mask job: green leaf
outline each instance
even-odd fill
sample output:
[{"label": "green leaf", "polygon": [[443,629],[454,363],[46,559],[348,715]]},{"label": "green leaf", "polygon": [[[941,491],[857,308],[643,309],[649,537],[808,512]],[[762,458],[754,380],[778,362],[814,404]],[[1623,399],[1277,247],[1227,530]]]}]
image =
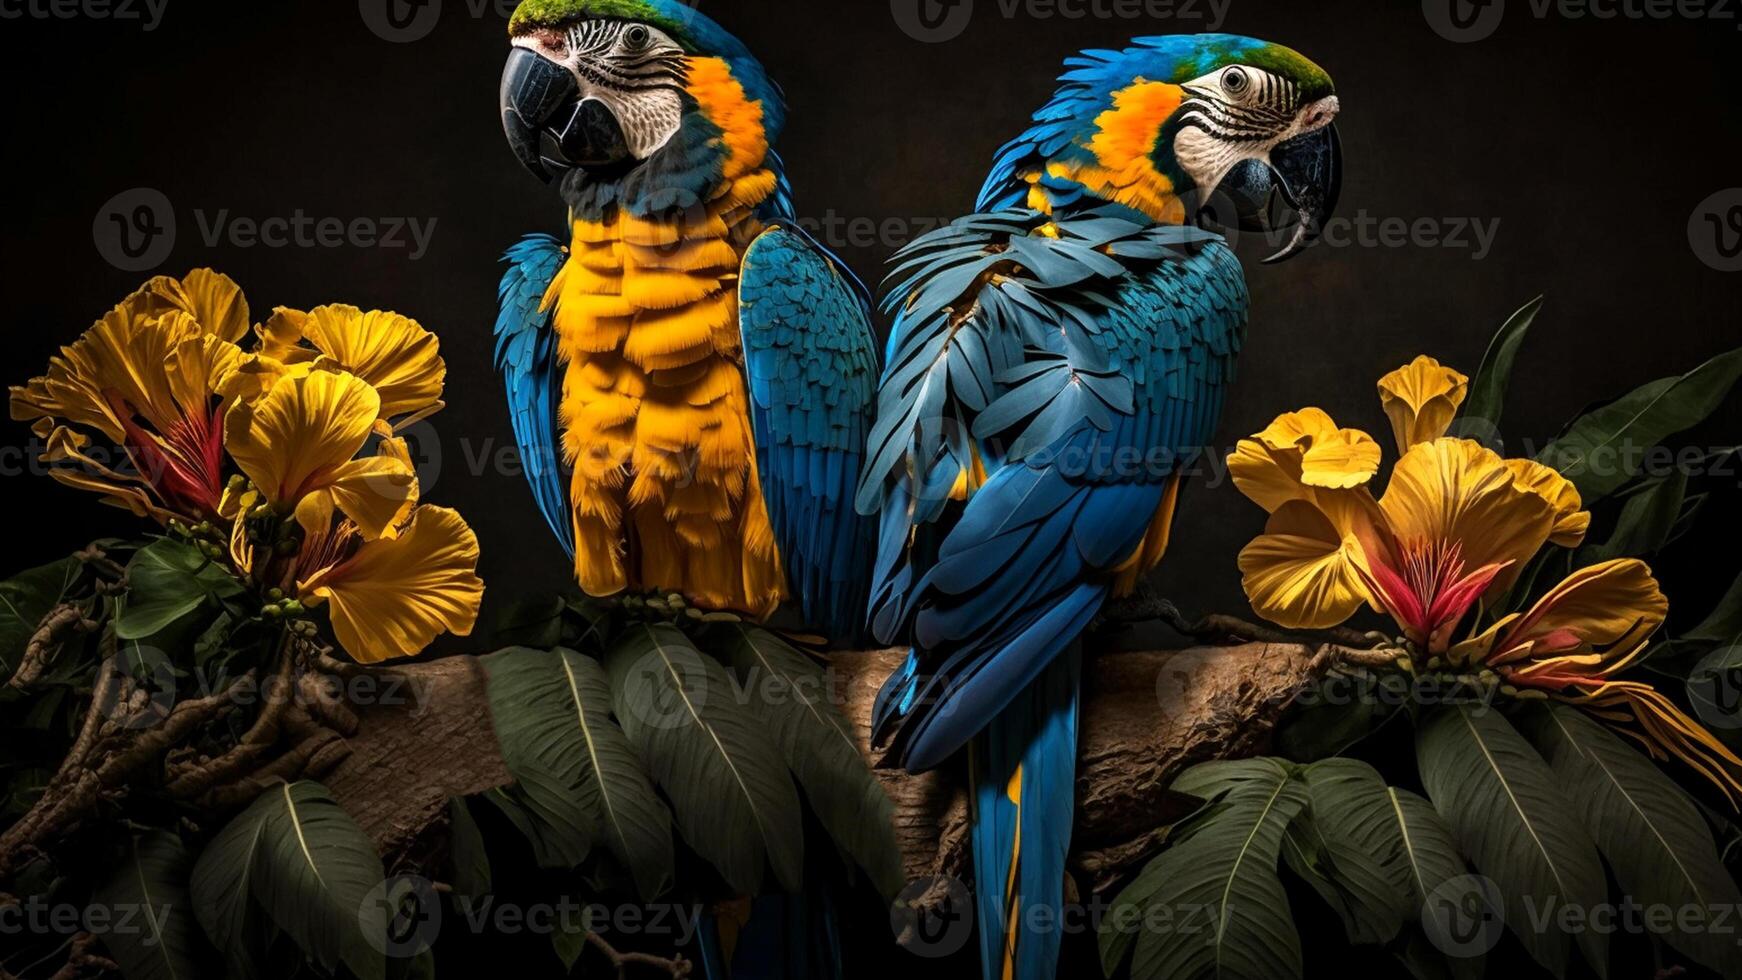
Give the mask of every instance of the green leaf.
[{"label": "green leaf", "polygon": [[450,861],[453,870],[452,885],[457,894],[476,901],[492,892],[492,874],[487,850],[482,834],[466,800],[459,797],[450,799],[448,807],[450,831]]},{"label": "green leaf", "polygon": [[1328,759],[1306,768],[1300,775],[1308,789],[1310,805],[1291,826],[1283,856],[1341,917],[1351,943],[1384,945],[1396,937],[1418,906],[1408,901],[1407,885],[1394,872],[1394,863],[1403,846],[1385,783],[1376,770],[1364,763],[1347,759]]},{"label": "green leaf", "polygon": [[[1717,909],[1726,917],[1742,907],[1742,892],[1724,868],[1709,828],[1685,793],[1647,758],[1576,708],[1557,704],[1532,713],[1533,736],[1594,835],[1626,895],[1643,906],[1678,910],[1673,927],[1660,933],[1662,939],[1715,972],[1728,975],[1742,966],[1733,936],[1712,918]],[[1691,923],[1684,915],[1699,917]]]},{"label": "green leaf", "polygon": [[1585,567],[1625,557],[1645,558],[1654,555],[1666,545],[1685,510],[1689,477],[1685,471],[1677,470],[1673,474],[1647,482],[1626,499],[1611,537],[1601,545],[1587,545],[1578,551],[1575,561],[1576,567]]},{"label": "green leaf", "polygon": [[190,891],[197,917],[217,946],[248,963],[251,940],[250,914],[257,910],[330,973],[342,964],[360,980],[384,980],[388,912],[376,895],[384,879],[381,862],[370,839],[318,783],[304,781],[270,788],[220,832],[195,864]]},{"label": "green leaf", "polygon": [[1469,389],[1469,396],[1462,412],[1463,420],[1478,420],[1497,433],[1516,358],[1545,300],[1539,296],[1515,313],[1500,329],[1491,342]]},{"label": "green leaf", "polygon": [[93,905],[130,918],[123,929],[120,920],[112,920],[116,927],[102,934],[103,943],[127,980],[186,980],[213,975],[205,962],[212,953],[191,912],[188,891],[193,858],[176,834],[155,830],[139,836],[108,879],[95,890]]},{"label": "green leaf", "polygon": [[1290,766],[1273,758],[1202,764],[1186,772],[1172,785],[1175,791],[1218,801],[1195,820],[1185,836],[1148,864],[1114,903],[1114,912],[1103,924],[1100,938],[1103,967],[1110,975],[1130,948],[1132,980],[1216,978],[1222,980],[1282,980],[1302,974],[1300,943],[1276,867],[1286,830],[1309,803],[1305,784],[1291,777]]},{"label": "green leaf", "polygon": [[1739,576],[1713,611],[1701,624],[1685,635],[1685,640],[1707,643],[1730,643],[1742,634],[1742,576]]},{"label": "green leaf", "polygon": [[1291,705],[1277,731],[1275,739],[1277,753],[1292,762],[1309,763],[1339,755],[1398,717],[1400,706],[1409,700],[1408,679],[1394,673],[1374,674],[1364,672],[1353,674],[1333,673]]},{"label": "green leaf", "polygon": [[892,899],[905,883],[901,851],[894,835],[894,806],[857,747],[845,717],[829,697],[830,677],[808,657],[768,631],[741,624],[730,624],[719,631],[727,638],[726,656],[768,720],[773,736],[819,819],[841,848],[869,874],[873,884],[886,899]]},{"label": "green leaf", "polygon": [[[1386,795],[1401,847],[1387,858],[1387,864],[1406,882],[1415,920],[1421,924],[1425,915],[1481,908],[1488,901],[1474,878],[1469,876],[1465,859],[1455,843],[1452,832],[1428,801],[1408,791],[1388,786]],[[1415,974],[1452,975],[1464,978],[1480,978],[1483,973],[1483,959],[1481,955],[1455,956],[1435,950],[1424,932],[1413,929],[1400,955]],[[1449,907],[1437,912],[1429,907],[1430,902]]]},{"label": "green leaf", "polygon": [[152,543],[135,554],[128,566],[129,589],[116,622],[116,636],[123,640],[141,640],[153,636],[199,608],[210,599],[229,598],[240,594],[244,588],[223,567],[211,561],[188,543],[166,538]]},{"label": "green leaf", "polygon": [[564,865],[577,868],[595,845],[603,845],[630,874],[643,901],[652,901],[672,882],[674,859],[670,812],[658,796],[625,732],[610,720],[612,694],[605,673],[595,660],[569,650],[543,651],[516,648],[484,658],[490,679],[489,690],[502,755],[517,784],[517,797],[548,832],[543,837]]},{"label": "green leaf", "polygon": [[[1485,705],[1448,705],[1426,716],[1417,738],[1418,769],[1428,795],[1480,872],[1494,881],[1504,898],[1507,923],[1538,962],[1557,977],[1565,975],[1570,937],[1559,926],[1562,909],[1591,910],[1607,899],[1606,879],[1593,842],[1553,772],[1505,718]],[[1607,967],[1607,935],[1586,928],[1577,932],[1581,947],[1592,968],[1602,975]]]},{"label": "green leaf", "polygon": [[682,633],[669,625],[635,624],[624,631],[606,656],[616,714],[654,779],[671,800],[683,838],[741,894],[759,893],[771,864],[780,888],[791,893],[802,890],[803,842],[802,813],[793,780],[765,720],[740,702],[736,686],[721,664],[699,653]]},{"label": "green leaf", "polygon": [[495,642],[506,646],[548,650],[561,645],[567,603],[560,596],[517,596],[497,619],[494,631]]},{"label": "green leaf", "polygon": [[565,921],[551,932],[552,948],[564,966],[564,976],[570,975],[585,950],[588,932],[582,925]]},{"label": "green leaf", "polygon": [[65,600],[82,575],[84,566],[77,558],[69,557],[28,570],[0,583],[0,678],[10,679],[32,637],[48,614]]},{"label": "green leaf", "polygon": [[1698,425],[1718,409],[1742,375],[1742,347],[1714,358],[1686,375],[1657,380],[1574,421],[1564,434],[1541,453],[1538,460],[1557,469],[1577,486],[1587,506],[1609,495],[1636,476],[1647,452],[1670,437]]}]

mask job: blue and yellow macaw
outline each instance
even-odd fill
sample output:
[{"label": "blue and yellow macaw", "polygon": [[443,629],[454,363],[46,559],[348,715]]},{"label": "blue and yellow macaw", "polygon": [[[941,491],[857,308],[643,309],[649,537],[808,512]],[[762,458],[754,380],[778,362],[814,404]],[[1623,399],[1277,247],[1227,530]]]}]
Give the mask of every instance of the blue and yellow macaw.
[{"label": "blue and yellow macaw", "polygon": [[[1140,38],[1123,51],[1089,51],[1068,60],[1061,87],[1026,132],[1001,150],[973,214],[912,244],[894,258],[887,304],[897,317],[857,506],[881,521],[870,608],[876,637],[912,650],[880,692],[872,723],[885,758],[915,772],[935,768],[966,747],[973,781],[972,845],[984,976],[1036,980],[1055,976],[1061,929],[1026,927],[1027,922],[1058,923],[1074,799],[1078,682],[1076,638],[1109,598],[1129,594],[1165,553],[1183,478],[1213,437],[1247,327],[1248,295],[1240,263],[1222,238],[1197,225],[1213,204],[1222,223],[1287,236],[1275,261],[1310,246],[1338,195],[1339,151],[1332,123],[1339,106],[1329,75],[1301,55],[1276,45],[1233,35]],[[1297,220],[1272,228],[1270,205],[1280,195]]]},{"label": "blue and yellow macaw", "polygon": [[556,186],[567,206],[567,240],[531,235],[509,251],[495,335],[516,436],[538,505],[589,595],[656,589],[681,593],[695,606],[767,616],[786,598],[799,600],[810,623],[844,639],[860,633],[873,526],[854,512],[852,498],[875,396],[877,354],[864,287],[795,222],[790,188],[773,145],[785,121],[781,93],[744,45],[707,17],[675,0],[524,0],[509,22],[512,48],[502,83],[501,108],[507,140],[527,170]]}]

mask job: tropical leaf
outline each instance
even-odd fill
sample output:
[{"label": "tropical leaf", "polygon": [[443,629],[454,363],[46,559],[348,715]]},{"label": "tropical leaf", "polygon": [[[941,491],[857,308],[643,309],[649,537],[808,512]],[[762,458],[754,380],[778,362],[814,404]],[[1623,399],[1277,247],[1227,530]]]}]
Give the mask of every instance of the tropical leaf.
[{"label": "tropical leaf", "polygon": [[1132,980],[1214,978],[1221,980],[1282,980],[1302,974],[1300,943],[1276,867],[1286,831],[1308,804],[1308,791],[1286,763],[1271,758],[1202,764],[1184,773],[1172,789],[1216,802],[1193,821],[1180,840],[1148,864],[1116,902],[1100,936],[1103,967],[1110,975],[1130,948]]},{"label": "tropical leaf", "polygon": [[229,598],[240,594],[244,588],[228,572],[185,542],[163,538],[136,552],[128,566],[129,588],[116,621],[116,636],[124,641],[145,639],[161,632],[212,599]]},{"label": "tropical leaf", "polygon": [[448,807],[450,834],[450,861],[452,868],[452,886],[457,894],[475,901],[492,892],[492,876],[488,854],[481,831],[465,798],[451,798]]},{"label": "tropical leaf", "polygon": [[763,719],[739,701],[737,685],[719,663],[699,653],[679,630],[667,625],[636,624],[626,629],[605,655],[617,717],[657,784],[671,799],[682,837],[740,893],[759,893],[771,864],[780,888],[793,893],[802,889],[803,853],[802,810],[786,764]]},{"label": "tropical leaf", "polygon": [[1704,643],[1730,643],[1742,634],[1742,576],[1739,576],[1709,616],[1685,635],[1684,639]]},{"label": "tropical leaf", "polygon": [[31,638],[49,613],[66,598],[83,573],[83,564],[75,557],[70,557],[28,570],[0,583],[0,677],[11,678]]},{"label": "tropical leaf", "polygon": [[514,598],[496,618],[493,634],[496,643],[507,646],[547,650],[561,645],[567,603],[558,595],[524,596]]},{"label": "tropical leaf", "polygon": [[250,921],[255,910],[293,939],[309,957],[330,973],[342,965],[360,980],[384,980],[388,910],[376,894],[384,880],[382,865],[371,840],[318,783],[304,781],[270,788],[220,832],[195,863],[190,890],[196,915],[213,942],[242,965],[245,975],[255,975],[250,949],[257,934]]},{"label": "tropical leaf", "polygon": [[[1477,868],[1497,885],[1504,900],[1507,924],[1539,963],[1557,977],[1566,974],[1569,936],[1559,928],[1561,909],[1592,910],[1607,899],[1606,879],[1594,844],[1552,771],[1504,717],[1484,705],[1453,704],[1430,713],[1423,722],[1417,740],[1418,766],[1427,794]],[[1607,936],[1589,928],[1578,932],[1580,946],[1592,968],[1602,976],[1607,969]]]},{"label": "tropical leaf", "polygon": [[[1470,386],[1467,400],[1463,410],[1463,420],[1477,422],[1497,434],[1516,358],[1544,301],[1540,295],[1510,317],[1494,337]],[[1471,437],[1482,438],[1483,433],[1465,432]]]},{"label": "tropical leaf", "polygon": [[1711,970],[1726,976],[1742,972],[1742,955],[1728,929],[1716,928],[1715,911],[1727,918],[1742,907],[1742,892],[1725,870],[1709,828],[1685,793],[1647,758],[1577,709],[1559,704],[1532,713],[1532,736],[1589,826],[1626,895],[1646,908],[1677,909],[1674,928],[1662,933],[1662,939]]},{"label": "tropical leaf", "polygon": [[98,887],[93,896],[93,905],[130,918],[129,928],[114,927],[103,934],[103,943],[127,980],[187,980],[214,975],[207,961],[213,954],[190,910],[189,881],[194,858],[177,835],[163,831],[152,831],[139,836],[106,882]]},{"label": "tropical leaf", "polygon": [[1742,347],[1710,360],[1686,375],[1657,380],[1574,421],[1567,431],[1541,453],[1538,460],[1557,469],[1577,486],[1587,506],[1614,492],[1637,475],[1646,451],[1679,433],[1698,425],[1716,411],[1742,376]]},{"label": "tropical leaf", "polygon": [[1624,557],[1645,558],[1657,554],[1669,541],[1686,510],[1689,478],[1685,471],[1678,470],[1668,476],[1648,481],[1627,497],[1611,536],[1602,545],[1586,545],[1577,552],[1575,566],[1585,567]]},{"label": "tropical leaf", "polygon": [[828,697],[830,677],[806,655],[767,631],[741,624],[722,626],[726,657],[771,724],[773,736],[819,819],[841,848],[869,874],[873,884],[886,899],[892,899],[905,883],[902,856],[894,834],[894,806],[865,761],[837,704]]},{"label": "tropical leaf", "polygon": [[[1415,920],[1428,927],[1427,916],[1438,916],[1442,924],[1453,915],[1476,919],[1486,914],[1498,915],[1498,910],[1486,909],[1487,897],[1474,878],[1468,875],[1468,867],[1454,840],[1452,832],[1428,801],[1408,791],[1389,786],[1385,793],[1401,846],[1386,861],[1406,884]],[[1432,947],[1425,932],[1413,931],[1399,955],[1413,973],[1477,978],[1483,975],[1483,958],[1474,950],[1443,951]]]},{"label": "tropical leaf", "polygon": [[1307,767],[1300,776],[1307,786],[1310,804],[1290,827],[1283,853],[1290,866],[1318,892],[1343,920],[1350,942],[1360,944],[1384,944],[1396,937],[1417,906],[1408,901],[1409,891],[1395,870],[1402,843],[1385,783],[1373,767],[1355,760],[1332,758]]},{"label": "tropical leaf", "polygon": [[596,661],[573,651],[513,649],[484,658],[490,678],[489,690],[502,755],[517,784],[516,797],[548,832],[542,836],[553,856],[569,867],[578,867],[596,844],[602,844],[630,874],[643,901],[652,901],[673,879],[674,858],[670,815],[646,774],[627,735],[610,718],[612,693],[603,669]]}]

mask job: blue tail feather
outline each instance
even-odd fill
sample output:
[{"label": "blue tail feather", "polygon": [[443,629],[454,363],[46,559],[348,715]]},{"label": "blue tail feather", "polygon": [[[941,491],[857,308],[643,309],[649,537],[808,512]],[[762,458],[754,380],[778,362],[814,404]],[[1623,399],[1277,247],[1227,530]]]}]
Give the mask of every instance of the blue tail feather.
[{"label": "blue tail feather", "polygon": [[[1063,882],[1073,819],[1080,655],[1074,647],[1056,658],[1036,682],[1015,698],[973,743],[974,808],[971,835],[983,978],[1001,980],[1007,959],[1017,980],[1055,977],[1062,940]],[[1014,787],[1018,800],[1009,798]]]}]

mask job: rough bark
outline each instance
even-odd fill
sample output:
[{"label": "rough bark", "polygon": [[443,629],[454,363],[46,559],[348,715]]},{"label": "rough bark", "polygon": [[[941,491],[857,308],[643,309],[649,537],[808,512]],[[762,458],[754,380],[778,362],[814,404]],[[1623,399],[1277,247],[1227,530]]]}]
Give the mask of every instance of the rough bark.
[{"label": "rough bark", "polygon": [[[1185,812],[1180,801],[1165,790],[1179,771],[1200,761],[1262,753],[1282,709],[1332,662],[1331,654],[1304,645],[1260,643],[1179,651],[1108,654],[1091,658],[1085,666],[1073,868],[1088,887],[1099,888],[1155,850],[1161,829]],[[399,668],[407,694],[359,711],[359,729],[347,742],[352,754],[323,780],[390,859],[420,850],[419,838],[441,829],[447,799],[505,785],[511,780],[497,749],[482,666],[469,657]],[[911,880],[967,872],[968,820],[961,772],[946,769],[918,776],[884,770],[879,774],[896,807],[896,828]],[[877,687],[901,659],[901,651],[835,654],[836,690],[866,752],[870,710]]]}]

